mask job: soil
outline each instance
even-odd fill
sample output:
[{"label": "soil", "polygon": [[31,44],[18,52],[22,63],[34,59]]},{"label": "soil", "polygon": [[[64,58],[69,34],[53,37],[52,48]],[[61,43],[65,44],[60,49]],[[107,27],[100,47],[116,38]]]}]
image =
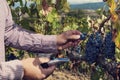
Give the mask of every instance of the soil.
[{"label": "soil", "polygon": [[64,70],[55,70],[53,74],[46,79],[44,80],[90,80],[89,77],[82,74],[76,74],[76,73]]}]

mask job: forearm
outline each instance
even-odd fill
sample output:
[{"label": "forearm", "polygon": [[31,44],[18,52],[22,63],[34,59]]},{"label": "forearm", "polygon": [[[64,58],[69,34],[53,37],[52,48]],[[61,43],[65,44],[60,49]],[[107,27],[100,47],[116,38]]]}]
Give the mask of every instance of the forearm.
[{"label": "forearm", "polygon": [[23,77],[24,72],[21,61],[17,60],[13,60],[15,61],[3,62],[1,62],[0,65],[0,80],[21,80]]},{"label": "forearm", "polygon": [[12,46],[12,47],[20,49],[25,50],[32,52],[37,52],[35,53],[44,52],[51,52],[56,53],[57,51],[56,36],[54,35],[43,35],[34,33],[24,29],[17,25],[12,26],[14,25],[10,26],[7,28],[6,27],[5,36],[5,44],[8,46]]}]

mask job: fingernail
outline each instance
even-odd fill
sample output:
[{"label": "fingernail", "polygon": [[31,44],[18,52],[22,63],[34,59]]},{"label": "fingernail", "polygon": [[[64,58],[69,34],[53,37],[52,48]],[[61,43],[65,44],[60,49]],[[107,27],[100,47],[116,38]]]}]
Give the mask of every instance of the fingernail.
[{"label": "fingernail", "polygon": [[79,39],[80,37],[80,35],[76,35],[76,39]]}]

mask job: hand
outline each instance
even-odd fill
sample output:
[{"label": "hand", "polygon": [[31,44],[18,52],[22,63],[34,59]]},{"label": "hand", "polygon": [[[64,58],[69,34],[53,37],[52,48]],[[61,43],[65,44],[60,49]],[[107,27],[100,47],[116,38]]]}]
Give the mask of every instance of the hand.
[{"label": "hand", "polygon": [[26,80],[41,80],[46,78],[51,74],[52,74],[55,68],[55,66],[52,66],[47,68],[43,68],[39,65],[42,63],[47,62],[50,60],[47,58],[30,58],[22,60],[22,62],[24,70],[24,75],[23,79]]},{"label": "hand", "polygon": [[75,30],[71,30],[69,31],[63,32],[63,33],[57,36],[57,40],[58,50],[64,49],[69,47],[78,45],[78,44],[80,41],[80,35],[81,33],[79,31]]}]

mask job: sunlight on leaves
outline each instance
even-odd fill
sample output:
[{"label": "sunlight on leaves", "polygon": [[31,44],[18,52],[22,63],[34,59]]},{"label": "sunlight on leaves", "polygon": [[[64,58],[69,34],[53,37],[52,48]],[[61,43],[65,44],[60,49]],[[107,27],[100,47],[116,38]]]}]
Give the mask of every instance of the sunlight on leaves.
[{"label": "sunlight on leaves", "polygon": [[115,1],[116,0],[107,0],[107,2],[110,8],[110,12],[112,16],[112,21],[115,22],[118,20],[118,16],[115,11],[117,7],[117,5]]}]

